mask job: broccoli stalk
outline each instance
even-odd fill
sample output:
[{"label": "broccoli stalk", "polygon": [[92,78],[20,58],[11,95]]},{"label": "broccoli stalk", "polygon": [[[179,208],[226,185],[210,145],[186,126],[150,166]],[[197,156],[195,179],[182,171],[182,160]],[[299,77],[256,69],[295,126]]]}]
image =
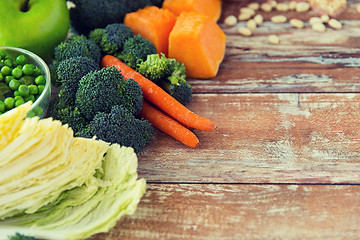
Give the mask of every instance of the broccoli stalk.
[{"label": "broccoli stalk", "polygon": [[137,71],[145,77],[157,84],[167,92],[178,101],[184,105],[188,104],[192,97],[192,87],[186,80],[186,70],[185,65],[181,63],[174,59],[168,58],[163,54],[159,55],[160,54],[151,54],[153,55],[148,55],[145,61],[141,61],[138,65]]}]

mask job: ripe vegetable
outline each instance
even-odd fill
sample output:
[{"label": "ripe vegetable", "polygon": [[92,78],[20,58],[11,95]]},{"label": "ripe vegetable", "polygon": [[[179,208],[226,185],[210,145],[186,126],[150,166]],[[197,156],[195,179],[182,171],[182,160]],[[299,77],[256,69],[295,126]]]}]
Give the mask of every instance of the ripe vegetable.
[{"label": "ripe vegetable", "polygon": [[195,12],[207,15],[208,16],[216,22],[219,20],[221,13],[221,0],[185,0],[187,1],[179,0],[165,0],[163,3],[162,8],[167,9],[172,12],[177,16],[178,16],[183,12]]},{"label": "ripe vegetable", "polygon": [[125,0],[71,0],[75,3],[76,7],[70,9],[70,14],[71,22],[73,26],[76,30],[82,34],[87,34],[91,31],[97,28],[105,28],[108,24],[117,23],[122,23],[124,19],[125,13],[133,12],[139,9],[149,5],[153,5],[152,1],[148,0],[131,0],[133,1]]},{"label": "ripe vegetable", "polygon": [[145,101],[144,101],[142,110],[140,112],[140,116],[147,120],[156,128],[171,136],[186,145],[193,148],[197,147],[199,143],[199,139],[197,138],[195,134],[172,118],[165,114],[160,111]]},{"label": "ripe vegetable", "polygon": [[137,11],[126,14],[124,20],[124,24],[131,28],[135,34],[139,34],[146,39],[152,42],[155,46],[158,53],[164,53],[167,57],[168,51],[168,41],[169,35],[174,25],[176,20],[176,16],[171,12],[166,9],[159,8],[155,6],[148,6],[144,8]]},{"label": "ripe vegetable", "polygon": [[185,68],[184,64],[179,62],[174,59],[167,58],[161,53],[161,57],[157,54],[151,54],[153,55],[148,55],[146,61],[142,61],[138,66],[137,71],[146,78],[152,81],[158,85],[178,101],[182,104],[185,105],[189,103],[192,97],[192,87],[186,80]]},{"label": "ripe vegetable", "polygon": [[202,117],[192,112],[183,105],[177,101],[157,85],[140,74],[128,66],[116,57],[109,55],[107,55],[102,58],[101,63],[101,67],[110,67],[115,66],[119,70],[120,70],[125,79],[133,79],[140,85],[145,99],[162,109],[165,112],[183,124],[191,128],[207,131],[214,130],[215,128],[215,124],[209,120]]},{"label": "ripe vegetable", "polygon": [[149,143],[152,138],[153,134],[153,128],[150,123],[146,120],[142,119],[138,119],[123,106],[116,105],[112,107],[112,108],[110,113],[101,112],[97,113],[93,119],[87,127],[77,134],[79,136],[91,138],[94,136],[104,141],[112,143],[117,143],[123,146],[133,147],[136,154]]},{"label": "ripe vegetable", "polygon": [[41,95],[46,83],[46,81],[40,69],[34,65],[27,63],[28,61],[24,55],[20,54],[14,59],[10,58],[4,51],[0,50],[0,115],[28,101],[35,102],[37,98]]},{"label": "ripe vegetable", "polygon": [[174,58],[185,64],[186,70],[186,76],[194,78],[210,78],[216,76],[220,64],[224,58],[226,45],[226,36],[219,26],[213,21],[205,15],[193,12],[183,12],[177,19],[174,27],[169,36],[169,58]]},{"label": "ripe vegetable", "polygon": [[133,214],[141,198],[145,192],[146,183],[144,179],[137,179],[137,157],[132,148],[85,138],[74,138],[71,129],[57,121],[50,119],[24,118],[31,108],[29,104],[25,104],[0,116],[0,239],[5,239],[9,236],[31,236],[41,239],[85,239],[96,233],[107,232],[124,214]]}]

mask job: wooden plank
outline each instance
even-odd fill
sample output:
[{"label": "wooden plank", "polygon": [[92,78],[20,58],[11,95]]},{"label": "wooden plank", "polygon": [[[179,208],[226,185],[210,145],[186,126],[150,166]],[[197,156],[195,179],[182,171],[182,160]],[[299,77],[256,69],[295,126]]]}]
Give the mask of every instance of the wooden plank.
[{"label": "wooden plank", "polygon": [[194,131],[200,139],[200,144],[198,148],[192,149],[164,134],[157,132],[151,142],[139,154],[139,173],[149,181],[156,182],[230,182],[253,183],[305,183],[309,182],[324,183],[360,183],[360,133],[359,129],[360,115],[360,94],[212,94],[196,94],[189,106],[192,111],[212,120],[217,124],[217,129],[212,132],[206,132]]},{"label": "wooden plank", "polygon": [[197,185],[189,184],[149,184],[147,192],[140,203],[136,212],[133,216],[127,216],[120,220],[115,228],[106,234],[98,234],[90,239],[95,240],[126,239],[134,240],[139,239],[190,239],[203,240],[212,239],[216,240],[227,239],[357,239],[360,234],[359,222],[360,218],[360,186],[304,185],[224,185],[201,184]]}]

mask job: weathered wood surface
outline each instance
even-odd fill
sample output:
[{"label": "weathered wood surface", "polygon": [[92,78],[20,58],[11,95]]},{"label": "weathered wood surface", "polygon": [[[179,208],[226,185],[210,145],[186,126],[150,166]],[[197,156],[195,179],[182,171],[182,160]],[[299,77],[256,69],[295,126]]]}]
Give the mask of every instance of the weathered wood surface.
[{"label": "weathered wood surface", "polygon": [[93,236],[91,240],[102,240],[125,239],[131,240],[186,239],[211,240],[248,239],[284,239],[288,240],[319,239],[358,239],[360,235],[359,221],[360,211],[359,201],[360,197],[360,186],[284,185],[264,185],[202,184],[151,184],[136,213],[132,216],[124,217],[110,233]]},{"label": "weathered wood surface", "polygon": [[[255,31],[253,37],[243,37],[236,33],[236,28],[244,23],[240,23],[235,27],[228,27],[222,24],[225,17],[231,14],[237,15],[241,6],[246,6],[251,0],[224,0],[220,25],[228,36],[226,56],[216,77],[207,80],[189,79],[194,89],[194,97],[188,107],[195,112],[214,121],[218,128],[212,132],[195,131],[200,140],[200,146],[195,149],[188,148],[157,130],[151,143],[139,154],[139,176],[148,180],[148,189],[135,214],[123,218],[109,233],[96,235],[91,240],[130,239],[358,239],[360,235],[360,170],[360,67],[360,14],[354,10],[360,0],[348,0],[348,9],[338,17],[344,24],[342,30],[328,30],[323,33],[314,32],[307,24],[305,29],[293,29],[288,23],[276,24],[268,21],[276,12],[264,14],[266,22]],[[289,18],[294,17],[307,20],[316,14],[310,12],[303,14],[285,13]],[[277,34],[281,41],[281,45],[272,45],[267,42],[268,34]]]}]

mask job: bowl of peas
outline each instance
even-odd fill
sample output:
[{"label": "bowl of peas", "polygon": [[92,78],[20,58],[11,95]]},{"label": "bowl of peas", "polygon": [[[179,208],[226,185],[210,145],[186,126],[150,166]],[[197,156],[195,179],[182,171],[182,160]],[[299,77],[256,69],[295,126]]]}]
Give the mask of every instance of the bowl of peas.
[{"label": "bowl of peas", "polygon": [[51,89],[51,85],[50,72],[47,64],[37,55],[27,50],[14,47],[0,47],[0,115],[29,101],[32,101],[32,110],[28,113],[28,117],[38,116],[41,118],[43,117],[50,101]]}]

